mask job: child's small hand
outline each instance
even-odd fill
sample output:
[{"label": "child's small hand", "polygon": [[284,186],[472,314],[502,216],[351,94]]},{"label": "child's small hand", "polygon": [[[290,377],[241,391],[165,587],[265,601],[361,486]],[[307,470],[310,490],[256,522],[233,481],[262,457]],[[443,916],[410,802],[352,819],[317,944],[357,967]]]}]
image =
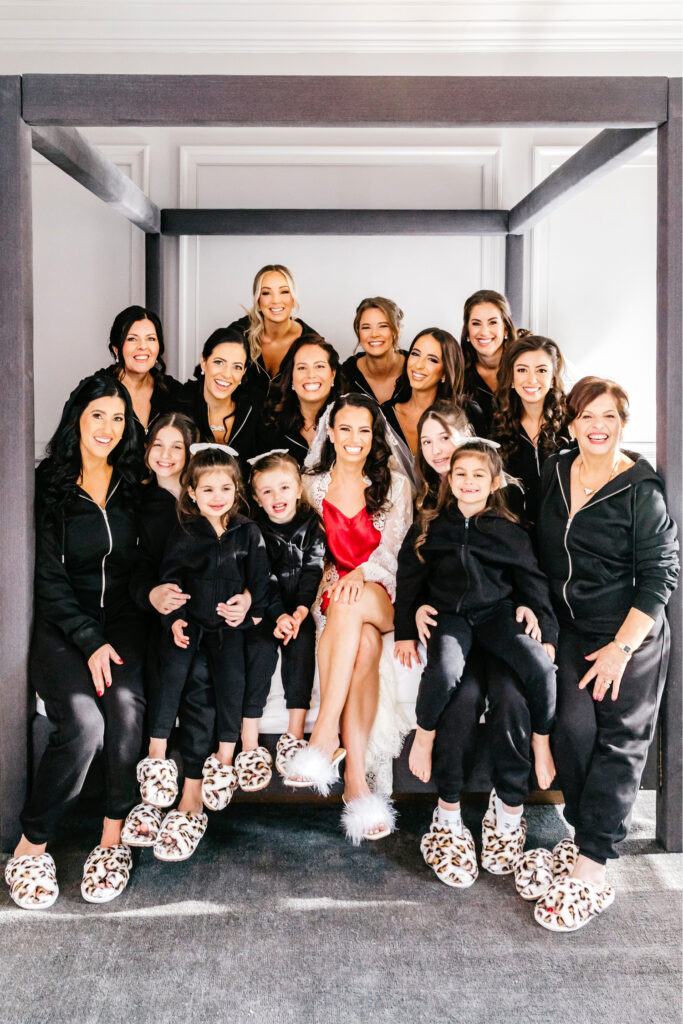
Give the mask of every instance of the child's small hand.
[{"label": "child's small hand", "polygon": [[285,647],[290,640],[295,638],[298,631],[298,625],[293,615],[285,614],[278,617],[273,634],[276,638],[283,640]]},{"label": "child's small hand", "polygon": [[426,604],[419,607],[416,613],[415,618],[419,639],[426,646],[427,641],[432,634],[427,626],[436,626],[437,622],[436,618],[438,611],[432,606]]},{"label": "child's small hand", "polygon": [[216,610],[219,615],[224,618],[229,625],[235,627],[240,625],[244,620],[252,602],[251,594],[247,591],[235,595],[226,602],[221,602],[217,605]]},{"label": "child's small hand", "polygon": [[543,643],[542,645],[544,649],[553,663],[555,662],[555,648],[552,644],[548,643]]},{"label": "child's small hand", "polygon": [[412,668],[412,659],[415,659],[415,664],[419,666],[420,662],[416,641],[412,640],[396,641],[394,647],[394,656],[404,668]]},{"label": "child's small hand", "polygon": [[523,620],[526,624],[525,633],[541,643],[541,631],[539,626],[537,617],[531,609],[525,606],[519,606],[516,611],[516,621],[520,624]]},{"label": "child's small hand", "polygon": [[189,637],[184,633],[184,629],[189,624],[184,620],[176,620],[171,627],[172,632],[176,646],[184,649],[188,647],[189,643]]}]

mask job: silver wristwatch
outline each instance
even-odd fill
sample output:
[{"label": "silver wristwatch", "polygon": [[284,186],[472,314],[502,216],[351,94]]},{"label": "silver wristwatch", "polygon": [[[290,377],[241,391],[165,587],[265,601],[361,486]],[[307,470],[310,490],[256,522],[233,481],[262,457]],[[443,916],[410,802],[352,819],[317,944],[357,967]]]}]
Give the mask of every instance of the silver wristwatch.
[{"label": "silver wristwatch", "polygon": [[626,643],[614,638],[613,642],[630,658],[633,652],[633,647],[632,647]]}]

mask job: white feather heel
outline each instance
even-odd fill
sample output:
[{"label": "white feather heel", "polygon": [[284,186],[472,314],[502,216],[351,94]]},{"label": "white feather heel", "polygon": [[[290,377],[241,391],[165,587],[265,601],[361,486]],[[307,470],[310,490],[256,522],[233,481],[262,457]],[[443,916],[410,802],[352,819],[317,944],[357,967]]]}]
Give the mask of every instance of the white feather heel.
[{"label": "white feather heel", "polygon": [[351,800],[345,804],[341,819],[347,836],[355,845],[359,845],[362,839],[373,841],[384,838],[394,832],[396,819],[396,812],[390,800],[385,794],[375,793]]},{"label": "white feather heel", "polygon": [[339,778],[339,765],[346,755],[345,749],[340,747],[335,752],[330,762],[320,749],[311,744],[295,753],[287,765],[284,777],[284,784],[294,788],[303,788],[312,787],[323,796],[327,796],[332,786]]}]

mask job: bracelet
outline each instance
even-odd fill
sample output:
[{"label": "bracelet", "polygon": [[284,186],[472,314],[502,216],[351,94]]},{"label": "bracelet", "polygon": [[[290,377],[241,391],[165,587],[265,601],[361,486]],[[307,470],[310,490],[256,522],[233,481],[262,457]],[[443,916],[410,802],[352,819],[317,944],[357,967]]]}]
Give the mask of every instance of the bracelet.
[{"label": "bracelet", "polygon": [[627,657],[627,660],[630,660],[634,648],[624,642],[614,638],[611,642],[617,646]]}]

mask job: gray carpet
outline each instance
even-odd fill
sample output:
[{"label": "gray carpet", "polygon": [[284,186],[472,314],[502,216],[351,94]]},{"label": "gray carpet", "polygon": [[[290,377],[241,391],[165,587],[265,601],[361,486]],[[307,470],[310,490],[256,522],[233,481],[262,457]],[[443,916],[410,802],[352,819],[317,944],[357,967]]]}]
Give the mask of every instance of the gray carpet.
[{"label": "gray carpet", "polygon": [[[598,920],[572,936],[548,934],[533,922],[533,904],[524,904],[515,893],[513,879],[482,874],[471,889],[461,892],[445,887],[422,862],[418,844],[432,810],[422,799],[401,804],[400,832],[381,842],[353,849],[340,833],[338,804],[235,804],[214,819],[194,858],[185,864],[163,865],[148,851],[138,851],[132,881],[123,897],[103,908],[85,904],[79,895],[80,874],[85,854],[97,839],[94,821],[77,836],[53,846],[62,895],[51,910],[29,913],[16,908],[5,892],[0,898],[0,948],[3,978],[0,1021],[15,1024],[148,1024],[210,1024],[232,1020],[312,1024],[461,1021],[465,1024],[516,1022],[567,1024],[678,1024],[681,1020],[681,857],[661,853],[653,841],[653,799],[644,793],[638,803],[632,833],[610,875],[617,889],[616,903]],[[530,807],[528,846],[551,845],[568,833],[556,807]],[[468,806],[464,816],[476,835],[484,807]]]}]

